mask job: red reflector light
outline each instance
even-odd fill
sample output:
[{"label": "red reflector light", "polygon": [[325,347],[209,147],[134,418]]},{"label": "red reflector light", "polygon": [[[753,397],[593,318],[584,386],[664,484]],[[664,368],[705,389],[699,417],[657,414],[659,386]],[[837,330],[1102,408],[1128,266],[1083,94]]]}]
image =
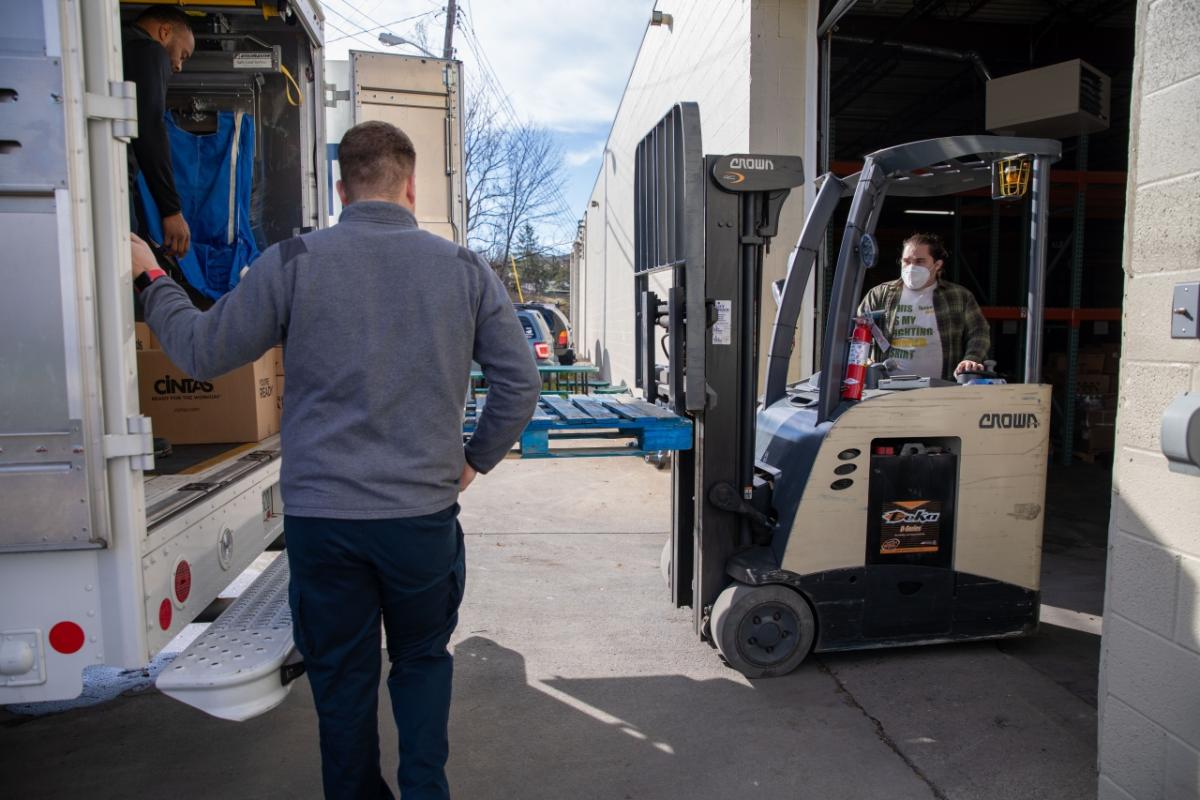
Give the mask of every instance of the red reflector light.
[{"label": "red reflector light", "polygon": [[539,359],[547,359],[550,355],[550,348],[545,342],[539,342],[534,345],[535,356]]},{"label": "red reflector light", "polygon": [[83,629],[75,622],[63,621],[56,624],[51,628],[48,637],[51,647],[56,651],[63,654],[72,654],[81,649],[84,643],[85,635]]},{"label": "red reflector light", "polygon": [[172,605],[169,599],[164,598],[159,607],[159,622],[161,629],[165,631],[170,628],[172,620]]},{"label": "red reflector light", "polygon": [[875,455],[880,455],[893,456],[895,453],[895,448],[891,446],[876,446],[874,451]]},{"label": "red reflector light", "polygon": [[185,560],[179,562],[176,568],[173,585],[176,599],[181,604],[185,602],[190,595],[192,577],[189,563]]},{"label": "red reflector light", "polygon": [[565,347],[568,343],[568,335],[566,330],[561,330],[558,336],[558,346]]}]

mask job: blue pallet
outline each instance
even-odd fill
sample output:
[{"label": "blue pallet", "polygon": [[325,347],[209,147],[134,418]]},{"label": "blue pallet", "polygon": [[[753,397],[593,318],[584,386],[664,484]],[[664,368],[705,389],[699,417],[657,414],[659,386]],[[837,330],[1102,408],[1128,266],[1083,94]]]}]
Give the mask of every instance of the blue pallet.
[{"label": "blue pallet", "polygon": [[[573,395],[565,398],[545,394],[519,441],[521,458],[614,456],[641,455],[663,451],[687,450],[692,448],[692,422],[663,408],[629,396],[609,395]],[[563,447],[550,448],[551,441],[562,443],[582,439],[604,439],[625,440],[619,445],[611,448],[595,447],[577,448]],[[480,395],[467,406],[464,421],[464,435],[473,434],[479,413],[486,405],[486,396]]]}]

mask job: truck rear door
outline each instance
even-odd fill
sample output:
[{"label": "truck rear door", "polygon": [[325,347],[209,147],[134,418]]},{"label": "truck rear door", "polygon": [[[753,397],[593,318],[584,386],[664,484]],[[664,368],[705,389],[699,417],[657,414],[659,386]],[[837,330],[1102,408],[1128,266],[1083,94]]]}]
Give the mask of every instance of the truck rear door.
[{"label": "truck rear door", "polygon": [[350,51],[350,97],[353,124],[371,120],[382,120],[397,126],[412,138],[417,154],[417,219],[422,228],[461,244],[465,244],[465,215],[462,142],[461,83],[461,62],[397,54]]}]

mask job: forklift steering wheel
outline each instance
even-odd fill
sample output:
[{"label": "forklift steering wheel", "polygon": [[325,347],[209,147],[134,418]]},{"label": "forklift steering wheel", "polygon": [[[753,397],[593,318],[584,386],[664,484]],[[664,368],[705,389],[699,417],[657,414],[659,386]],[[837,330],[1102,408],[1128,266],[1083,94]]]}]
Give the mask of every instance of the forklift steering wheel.
[{"label": "forklift steering wheel", "polygon": [[963,371],[955,376],[958,384],[963,385],[967,385],[973,377],[986,380],[999,380],[1003,377],[993,370],[985,369],[977,371]]}]

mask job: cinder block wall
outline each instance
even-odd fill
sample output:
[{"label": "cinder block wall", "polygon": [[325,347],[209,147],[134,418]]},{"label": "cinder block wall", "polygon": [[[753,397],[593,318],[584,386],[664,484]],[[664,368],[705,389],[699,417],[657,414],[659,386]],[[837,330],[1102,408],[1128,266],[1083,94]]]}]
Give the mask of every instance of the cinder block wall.
[{"label": "cinder block wall", "polygon": [[1200,342],[1170,339],[1168,329],[1173,285],[1200,278],[1200,4],[1193,0],[1140,0],[1138,8],[1124,266],[1126,272],[1120,400],[1101,671],[1099,765],[1101,798],[1184,800],[1200,796],[1200,478],[1170,472],[1160,451],[1159,428],[1164,407],[1183,390],[1200,391]]},{"label": "cinder block wall", "polygon": [[[704,153],[775,152],[805,156],[809,180],[815,177],[815,90],[815,0],[675,0],[660,7],[674,17],[673,27],[652,27],[647,30],[613,124],[584,219],[585,233],[573,266],[573,321],[579,349],[601,367],[603,376],[617,383],[634,384],[634,159],[637,143],[677,101],[695,101],[700,107]],[[787,257],[798,236],[811,183],[789,200],[776,242],[764,268],[765,282],[784,275]],[[667,285],[658,280],[651,287],[665,296]],[[772,319],[774,308],[768,298],[765,309]]]}]

